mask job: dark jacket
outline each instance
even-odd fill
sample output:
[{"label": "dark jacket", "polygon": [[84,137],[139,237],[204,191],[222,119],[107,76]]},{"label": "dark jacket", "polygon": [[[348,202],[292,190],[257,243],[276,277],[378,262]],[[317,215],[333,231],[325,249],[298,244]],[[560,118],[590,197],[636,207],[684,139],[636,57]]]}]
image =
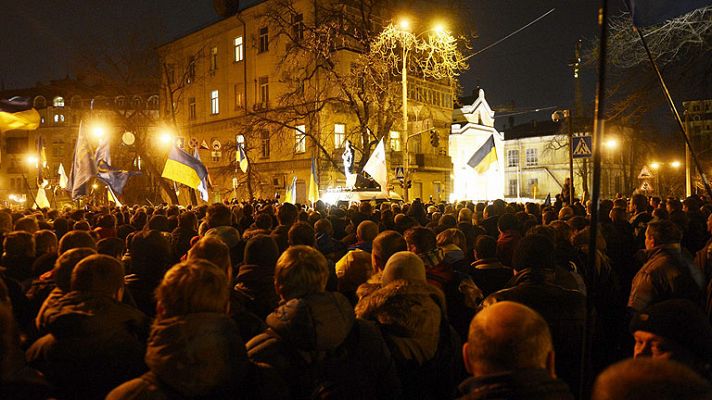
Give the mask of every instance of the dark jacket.
[{"label": "dark jacket", "polygon": [[512,259],[515,251],[522,237],[518,231],[511,230],[509,231],[500,233],[497,240],[497,258],[501,260],[505,265],[512,265]]},{"label": "dark jacket", "polygon": [[692,266],[682,257],[680,245],[675,244],[657,246],[645,252],[647,260],[640,270],[634,277],[628,302],[628,307],[636,311],[642,311],[650,305],[665,300],[677,298],[684,298],[699,302],[700,288],[695,282],[691,273]]},{"label": "dark jacket", "polygon": [[483,306],[488,306],[501,301],[514,301],[527,306],[538,312],[547,322],[551,331],[553,343],[556,350],[556,364],[557,375],[577,391],[579,387],[579,374],[581,365],[582,347],[586,317],[586,297],[578,291],[566,289],[556,284],[556,273],[554,269],[536,269],[530,268],[518,272],[511,282],[512,287],[493,293],[484,300]]},{"label": "dark jacket", "polygon": [[288,233],[291,226],[283,225],[279,225],[275,227],[271,234],[271,236],[275,241],[277,243],[280,254],[284,252],[289,246],[288,239]]},{"label": "dark jacket", "polygon": [[426,399],[451,398],[457,383],[459,360],[459,340],[447,323],[444,294],[439,290],[426,282],[396,280],[362,297],[356,307],[357,317],[375,321],[379,326],[398,366],[399,375],[403,386],[404,398],[417,398]]},{"label": "dark jacket", "polygon": [[235,398],[244,378],[248,364],[244,344],[240,338],[236,324],[227,315],[215,313],[196,313],[157,321],[153,326],[146,353],[145,361],[151,371],[138,378],[129,381],[114,389],[106,398],[111,400],[128,399],[213,398]]},{"label": "dark jacket", "polygon": [[478,225],[485,230],[488,235],[497,238],[499,235],[498,224],[499,216],[492,216],[488,218],[483,220]]},{"label": "dark jacket", "polygon": [[197,231],[188,228],[182,227],[176,227],[171,233],[171,245],[173,252],[174,260],[177,262],[182,256],[186,254],[191,247],[190,243],[192,238],[198,235]]},{"label": "dark jacket", "polygon": [[315,371],[326,360],[333,360],[340,354],[347,356],[327,371],[321,371],[325,374],[347,372],[346,384],[349,388],[348,397],[361,399],[380,398],[386,399],[397,398],[400,392],[400,384],[393,359],[379,331],[372,323],[355,318],[351,305],[345,297],[339,293],[325,292],[287,301],[267,317],[268,330],[251,340],[247,345],[248,355],[252,361],[276,371],[279,380],[269,384],[282,386],[286,398],[299,399],[310,398],[314,390]]},{"label": "dark jacket", "polygon": [[472,377],[467,379],[458,387],[463,396],[459,399],[464,400],[561,400],[575,399],[565,382],[558,379],[551,378],[546,370],[540,369],[525,369],[505,373],[480,377]]},{"label": "dark jacket", "polygon": [[143,361],[144,345],[148,328],[148,320],[141,312],[110,297],[73,291],[62,297],[53,308],[46,311],[47,328],[50,333],[36,341],[27,352],[27,358],[31,365],[44,373],[48,380],[57,387],[59,397],[82,398],[91,399],[104,397],[107,392],[120,383],[144,372],[145,368]]},{"label": "dark jacket", "polygon": [[270,267],[265,267],[258,265],[248,264],[240,266],[236,279],[235,291],[242,295],[244,305],[248,310],[264,320],[277,306],[279,302],[279,298],[274,289],[274,269]]},{"label": "dark jacket", "polygon": [[496,258],[489,259],[482,259],[473,263],[468,271],[473,281],[482,292],[485,297],[493,293],[506,287],[508,282],[513,278],[513,270],[505,266]]}]

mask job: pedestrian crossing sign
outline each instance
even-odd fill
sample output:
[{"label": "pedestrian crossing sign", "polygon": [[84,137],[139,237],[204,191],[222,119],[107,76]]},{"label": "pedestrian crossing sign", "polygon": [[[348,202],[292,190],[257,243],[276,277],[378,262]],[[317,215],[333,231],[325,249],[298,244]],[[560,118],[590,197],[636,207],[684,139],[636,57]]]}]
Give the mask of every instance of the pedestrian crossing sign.
[{"label": "pedestrian crossing sign", "polygon": [[572,144],[573,158],[591,158],[592,154],[592,136],[589,135],[585,136],[577,136],[572,138]]}]

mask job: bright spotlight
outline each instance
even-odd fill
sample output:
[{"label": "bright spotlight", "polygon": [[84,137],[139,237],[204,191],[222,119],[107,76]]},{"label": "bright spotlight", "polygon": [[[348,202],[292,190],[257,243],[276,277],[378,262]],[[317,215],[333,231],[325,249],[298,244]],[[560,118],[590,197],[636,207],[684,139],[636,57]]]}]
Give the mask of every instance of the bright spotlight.
[{"label": "bright spotlight", "polygon": [[164,145],[170,145],[174,140],[174,138],[171,132],[167,130],[160,132],[159,139],[159,141]]},{"label": "bright spotlight", "polygon": [[106,132],[105,128],[101,125],[94,125],[92,129],[92,133],[95,137],[100,139],[104,137]]},{"label": "bright spotlight", "polygon": [[38,163],[38,157],[35,155],[28,155],[25,160],[28,165],[31,166],[36,166]]},{"label": "bright spotlight", "polygon": [[605,145],[608,149],[612,150],[617,148],[618,146],[618,140],[614,138],[609,138],[611,139],[606,140]]},{"label": "bright spotlight", "polygon": [[402,30],[407,31],[410,29],[410,20],[404,17],[399,20],[399,25]]},{"label": "bright spotlight", "polygon": [[445,33],[446,31],[445,27],[443,24],[439,23],[437,23],[434,27],[433,29],[436,33],[440,35]]},{"label": "bright spotlight", "polygon": [[658,170],[660,167],[660,163],[656,162],[652,162],[650,165],[650,167],[654,170]]},{"label": "bright spotlight", "polygon": [[681,162],[679,161],[675,161],[671,162],[671,164],[672,167],[677,169],[678,168],[681,166]]}]

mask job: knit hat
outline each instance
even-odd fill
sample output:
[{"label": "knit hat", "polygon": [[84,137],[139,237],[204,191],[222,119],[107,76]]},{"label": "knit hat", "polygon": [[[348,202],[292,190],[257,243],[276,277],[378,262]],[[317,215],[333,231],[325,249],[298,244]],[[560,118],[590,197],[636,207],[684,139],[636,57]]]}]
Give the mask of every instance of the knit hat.
[{"label": "knit hat", "polygon": [[692,301],[684,299],[673,299],[651,305],[643,311],[636,314],[631,321],[630,326],[631,333],[638,331],[644,331],[673,340],[693,353],[708,361],[712,360],[712,328],[704,312]]},{"label": "knit hat", "polygon": [[387,284],[392,281],[401,279],[405,280],[422,281],[426,281],[425,267],[422,259],[412,252],[406,251],[401,251],[392,255],[387,262],[383,272],[381,281],[383,285]]}]

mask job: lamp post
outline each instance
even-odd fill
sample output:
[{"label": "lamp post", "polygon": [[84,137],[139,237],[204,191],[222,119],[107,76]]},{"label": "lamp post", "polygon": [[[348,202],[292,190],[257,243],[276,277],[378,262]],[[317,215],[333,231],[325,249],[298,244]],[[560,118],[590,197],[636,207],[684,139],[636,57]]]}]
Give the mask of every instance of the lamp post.
[{"label": "lamp post", "polygon": [[611,186],[611,176],[613,169],[613,152],[617,149],[619,144],[617,138],[611,137],[604,142],[604,146],[608,149],[609,155],[609,159],[611,162],[609,165],[607,176],[607,185],[608,195],[610,198],[612,193]]}]

